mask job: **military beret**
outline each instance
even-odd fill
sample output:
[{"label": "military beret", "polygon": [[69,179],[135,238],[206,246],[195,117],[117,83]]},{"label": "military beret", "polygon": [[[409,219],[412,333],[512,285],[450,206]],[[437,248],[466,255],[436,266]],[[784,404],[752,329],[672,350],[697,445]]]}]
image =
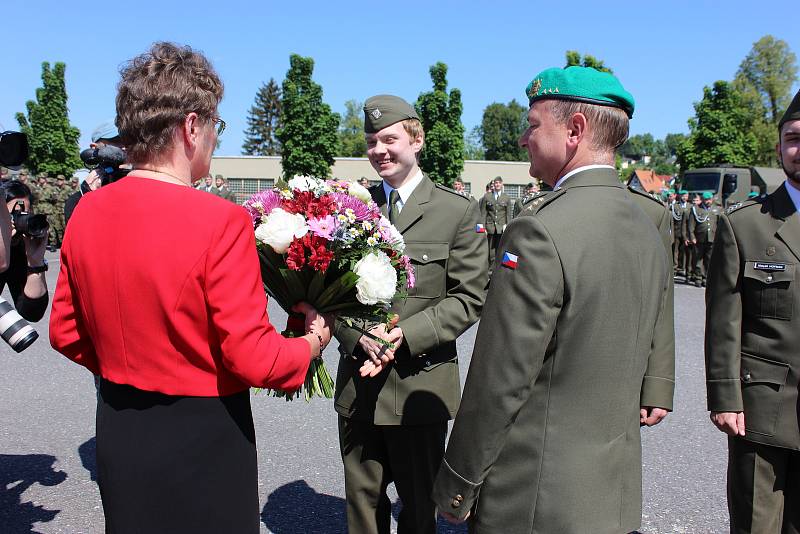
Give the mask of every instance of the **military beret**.
[{"label": "military beret", "polygon": [[792,101],[780,120],[778,127],[779,127],[779,131],[781,130],[783,125],[787,122],[795,120],[800,120],[800,91],[794,96]]},{"label": "military beret", "polygon": [[668,194],[676,194],[676,193],[675,189],[669,189],[668,192]]},{"label": "military beret", "polygon": [[707,192],[703,192],[702,197],[704,200],[711,199],[713,198],[713,194],[711,192],[705,191]]},{"label": "military beret", "polygon": [[538,100],[545,99],[558,99],[576,101],[592,104],[616,107],[625,111],[629,118],[633,115],[635,103],[632,95],[624,89],[618,79],[611,74],[589,67],[572,66],[564,68],[553,68],[547,69],[538,74],[528,85],[526,89],[526,94],[529,100],[529,105]]},{"label": "military beret", "polygon": [[376,95],[366,100],[363,109],[365,114],[364,127],[365,133],[374,133],[382,129],[404,120],[409,119],[420,119],[414,107],[401,98],[393,95]]},{"label": "military beret", "polygon": [[752,192],[748,193],[748,198],[755,198],[759,196],[759,193],[755,191],[750,191]]},{"label": "military beret", "polygon": [[684,189],[680,189],[678,193],[681,195],[688,194],[688,191]]}]

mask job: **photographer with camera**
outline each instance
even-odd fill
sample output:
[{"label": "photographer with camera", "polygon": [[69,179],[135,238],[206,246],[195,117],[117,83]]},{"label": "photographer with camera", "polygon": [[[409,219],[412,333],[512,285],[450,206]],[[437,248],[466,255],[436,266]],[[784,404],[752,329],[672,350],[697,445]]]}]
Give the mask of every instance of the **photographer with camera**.
[{"label": "photographer with camera", "polygon": [[4,191],[7,208],[6,212],[11,217],[9,246],[8,269],[0,275],[0,292],[7,284],[17,310],[22,317],[33,322],[40,320],[46,311],[49,299],[45,275],[48,266],[44,257],[47,243],[48,224],[44,215],[34,215],[31,211],[32,194],[28,186],[13,179],[5,184]]},{"label": "photographer with camera", "polygon": [[125,163],[126,157],[117,128],[113,123],[103,123],[96,128],[92,134],[90,148],[81,152],[80,156],[85,165],[91,170],[85,179],[80,180],[78,190],[70,195],[64,202],[64,210],[65,224],[68,223],[77,204],[84,195],[124,176],[127,172]]}]

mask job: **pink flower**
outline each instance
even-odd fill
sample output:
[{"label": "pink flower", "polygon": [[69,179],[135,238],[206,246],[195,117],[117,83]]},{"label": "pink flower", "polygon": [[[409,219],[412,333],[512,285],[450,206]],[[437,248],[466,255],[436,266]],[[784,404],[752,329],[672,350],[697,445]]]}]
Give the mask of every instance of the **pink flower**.
[{"label": "pink flower", "polygon": [[407,276],[407,288],[410,289],[414,287],[416,282],[414,269],[411,263],[409,256],[404,255],[400,257],[399,264],[405,269]]},{"label": "pink flower", "polygon": [[352,209],[357,220],[361,222],[374,220],[380,217],[380,210],[373,201],[368,204],[357,198],[344,193],[337,193],[335,192],[330,195],[339,207],[339,211],[343,212],[347,209]]},{"label": "pink flower", "polygon": [[252,195],[243,205],[250,215],[255,225],[260,224],[263,216],[270,214],[275,207],[280,207],[282,199],[279,193],[273,190],[264,190]]},{"label": "pink flower", "polygon": [[333,240],[333,234],[338,228],[338,224],[336,218],[331,215],[319,218],[312,218],[308,219],[307,223],[311,231],[317,236],[329,240]]}]

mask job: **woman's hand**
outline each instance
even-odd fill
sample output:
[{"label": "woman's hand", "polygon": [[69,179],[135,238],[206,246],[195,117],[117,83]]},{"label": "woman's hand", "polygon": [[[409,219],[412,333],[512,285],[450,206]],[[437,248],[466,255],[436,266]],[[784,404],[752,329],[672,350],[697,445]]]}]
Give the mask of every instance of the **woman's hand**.
[{"label": "woman's hand", "polygon": [[305,329],[308,334],[303,337],[311,337],[312,348],[321,342],[318,352],[312,351],[315,357],[321,357],[323,351],[331,340],[334,317],[332,314],[321,314],[309,304],[304,302],[301,302],[292,307],[292,311],[305,314]]}]

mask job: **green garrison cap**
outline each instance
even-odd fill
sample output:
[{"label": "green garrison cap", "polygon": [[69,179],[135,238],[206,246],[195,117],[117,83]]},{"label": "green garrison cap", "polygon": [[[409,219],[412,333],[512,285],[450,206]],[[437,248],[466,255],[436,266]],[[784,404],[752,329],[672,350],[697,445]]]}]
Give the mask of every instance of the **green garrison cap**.
[{"label": "green garrison cap", "polygon": [[688,194],[688,191],[684,189],[680,189],[678,193],[679,194],[681,195]]},{"label": "green garrison cap", "polygon": [[526,91],[529,101],[529,105],[539,99],[559,99],[579,101],[591,104],[610,106],[623,109],[630,119],[633,114],[635,103],[632,95],[624,89],[619,80],[610,73],[602,72],[590,67],[571,66],[564,68],[552,68],[545,70],[539,74],[528,84]]},{"label": "green garrison cap", "polygon": [[713,198],[713,194],[711,192],[705,191],[707,192],[703,192],[702,197],[705,200],[711,199]]},{"label": "green garrison cap", "polygon": [[395,123],[408,119],[415,119],[420,120],[414,107],[401,98],[393,95],[377,95],[367,99],[364,105],[364,111],[365,115],[364,128],[365,133],[374,133]]},{"label": "green garrison cap", "polygon": [[795,95],[795,96],[779,122],[779,131],[781,130],[783,125],[787,122],[795,120],[800,120],[800,91]]}]

